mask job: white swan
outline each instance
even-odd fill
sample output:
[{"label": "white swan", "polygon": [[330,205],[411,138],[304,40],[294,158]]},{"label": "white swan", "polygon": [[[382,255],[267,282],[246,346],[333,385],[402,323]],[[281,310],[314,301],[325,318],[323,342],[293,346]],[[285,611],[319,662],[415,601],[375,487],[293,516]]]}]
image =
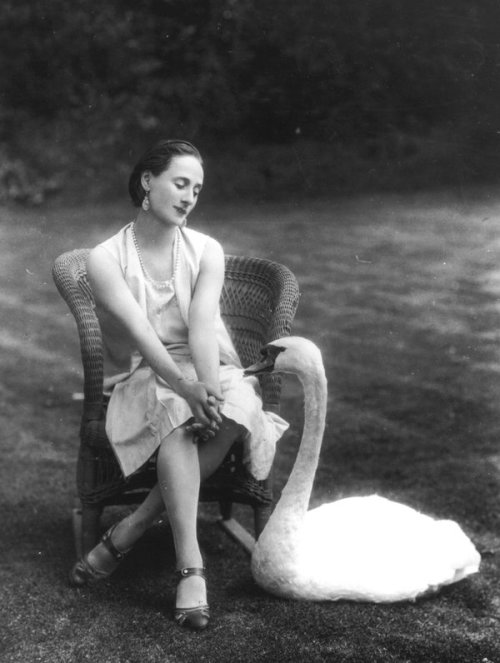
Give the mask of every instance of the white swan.
[{"label": "white swan", "polygon": [[480,557],[474,546],[456,523],[449,520],[436,520],[409,507],[375,495],[342,499],[308,511],[308,505],[319,457],[326,416],[327,384],[320,351],[311,341],[297,337],[287,337],[268,344],[263,350],[263,360],[247,369],[247,375],[273,370],[297,374],[304,388],[305,418],[303,433],[295,464],[275,510],[259,538],[252,553],[251,568],[255,581],[264,589],[278,596],[312,600],[332,600],[345,599],[384,602],[410,600],[479,571]]}]

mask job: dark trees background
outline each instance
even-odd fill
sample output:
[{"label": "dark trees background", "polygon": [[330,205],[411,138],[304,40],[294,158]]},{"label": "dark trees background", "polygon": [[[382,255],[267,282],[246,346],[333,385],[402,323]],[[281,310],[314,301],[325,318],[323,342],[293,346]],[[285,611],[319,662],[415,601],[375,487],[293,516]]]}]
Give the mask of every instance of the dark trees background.
[{"label": "dark trees background", "polygon": [[[373,184],[384,184],[384,174],[403,171],[410,183],[425,184],[421,174],[432,163],[432,180],[445,180],[453,161],[455,175],[464,181],[491,178],[496,171],[500,124],[497,119],[500,96],[500,3],[496,0],[287,0],[105,0],[4,0],[0,12],[0,151],[3,163],[0,169],[3,197],[38,199],[51,189],[68,187],[69,180],[97,177],[104,163],[121,177],[142,149],[159,136],[183,136],[196,142],[211,155],[225,153],[260,162],[261,181],[250,178],[251,187],[279,180],[279,163],[264,154],[279,154],[286,175],[289,152],[300,150],[309,175],[306,189],[313,190],[315,162],[322,167],[321,191],[339,172],[338,160],[343,161],[341,184],[369,182],[359,174],[371,172]],[[285,175],[282,188],[295,183]]]}]

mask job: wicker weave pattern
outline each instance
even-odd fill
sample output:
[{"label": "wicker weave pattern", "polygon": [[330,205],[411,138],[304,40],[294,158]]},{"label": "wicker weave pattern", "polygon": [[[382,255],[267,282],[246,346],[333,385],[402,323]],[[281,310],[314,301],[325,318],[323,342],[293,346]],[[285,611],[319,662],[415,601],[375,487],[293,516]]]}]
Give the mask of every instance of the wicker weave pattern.
[{"label": "wicker weave pattern", "polygon": [[[59,291],[75,318],[80,339],[81,355],[84,373],[84,403],[80,436],[81,441],[77,469],[77,486],[82,503],[100,505],[133,501],[137,489],[149,489],[155,482],[154,467],[150,464],[125,480],[122,475],[105,434],[104,427],[106,402],[103,393],[103,358],[101,330],[95,313],[92,293],[86,275],[86,265],[89,249],[79,249],[59,255],[53,266],[53,278]],[[269,341],[289,334],[298,302],[299,293],[296,279],[289,269],[275,262],[256,258],[227,256],[225,280],[221,301],[221,312],[243,365],[247,366],[259,357],[260,348]],[[264,407],[275,411],[279,409],[280,380],[273,376],[267,376],[262,382]],[[246,496],[240,492],[229,499],[247,503],[252,502],[252,489],[257,501],[265,502],[269,498],[262,493],[262,487],[255,482],[249,488]],[[205,499],[228,499],[228,494],[217,494],[213,479],[205,492]]]},{"label": "wicker weave pattern", "polygon": [[62,254],[56,259],[52,272],[55,283],[61,295],[66,302],[76,322],[80,340],[80,346],[84,376],[84,418],[101,419],[103,403],[103,362],[102,339],[99,323],[94,308],[93,298],[86,274],[86,262],[89,253],[89,249],[80,249]]}]

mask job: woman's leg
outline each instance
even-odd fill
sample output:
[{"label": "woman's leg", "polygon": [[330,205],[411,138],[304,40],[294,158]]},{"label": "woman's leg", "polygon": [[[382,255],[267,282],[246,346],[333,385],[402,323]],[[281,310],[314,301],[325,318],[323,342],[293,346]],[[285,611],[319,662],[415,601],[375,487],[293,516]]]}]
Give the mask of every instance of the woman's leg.
[{"label": "woman's leg", "polygon": [[[166,505],[159,484],[156,484],[143,502],[137,509],[115,525],[112,534],[112,543],[119,551],[124,552],[130,549],[143,534],[161,515],[165,511]],[[244,429],[243,427],[230,420],[224,418],[217,434],[214,438],[196,445],[192,444],[192,435],[185,432],[183,428],[179,429],[186,437],[185,445],[198,452],[198,459],[200,480],[203,480],[209,476],[218,468],[230,447]],[[92,566],[100,571],[110,573],[117,567],[117,562],[104,545],[100,543],[88,553],[88,561]],[[182,533],[179,541],[185,541]],[[175,468],[175,461],[171,459],[171,463]],[[165,439],[171,438],[175,431]],[[165,478],[166,486],[169,478]]]},{"label": "woman's leg", "polygon": [[[113,529],[111,539],[115,548],[121,552],[125,552],[129,550],[149,527],[158,519],[165,509],[163,499],[158,484],[156,484],[141,504],[130,514],[116,524]],[[118,562],[102,543],[98,543],[88,554],[87,558],[92,567],[104,572],[110,573],[115,570]]]},{"label": "woman's leg", "polygon": [[[191,567],[203,567],[203,562],[197,539],[197,513],[200,482],[200,465],[197,446],[193,442],[192,435],[182,427],[175,430],[162,441],[157,458],[157,470],[160,489],[166,509],[173,535],[176,554],[176,565],[178,570]],[[178,584],[176,607],[193,607],[206,604],[206,586],[202,577],[192,576]]]},{"label": "woman's leg", "polygon": [[221,464],[232,445],[237,439],[245,433],[245,427],[228,418],[223,416],[222,421],[215,437],[198,443],[198,451],[200,466],[201,481],[205,480],[215,472]]},{"label": "woman's leg", "polygon": [[[204,566],[197,538],[197,518],[200,481],[214,472],[220,464],[231,445],[241,432],[243,428],[230,420],[224,419],[215,437],[199,445],[194,444],[192,435],[182,427],[173,431],[161,444],[157,459],[157,468],[160,489],[173,533],[176,552],[177,569]],[[191,607],[206,604],[206,588],[204,580],[198,576],[190,576],[179,583],[176,603],[177,607]]]}]

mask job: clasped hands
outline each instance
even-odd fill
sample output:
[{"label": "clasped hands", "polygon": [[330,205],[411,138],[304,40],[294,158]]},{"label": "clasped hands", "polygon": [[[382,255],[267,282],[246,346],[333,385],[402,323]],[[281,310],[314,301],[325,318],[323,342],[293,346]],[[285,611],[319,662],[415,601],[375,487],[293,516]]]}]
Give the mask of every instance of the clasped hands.
[{"label": "clasped hands", "polygon": [[188,403],[194,416],[194,421],[187,426],[186,430],[194,434],[195,441],[205,441],[214,437],[219,429],[219,425],[222,421],[220,410],[224,400],[222,395],[218,389],[209,386],[202,382],[196,381],[186,381],[182,380],[180,393]]}]

